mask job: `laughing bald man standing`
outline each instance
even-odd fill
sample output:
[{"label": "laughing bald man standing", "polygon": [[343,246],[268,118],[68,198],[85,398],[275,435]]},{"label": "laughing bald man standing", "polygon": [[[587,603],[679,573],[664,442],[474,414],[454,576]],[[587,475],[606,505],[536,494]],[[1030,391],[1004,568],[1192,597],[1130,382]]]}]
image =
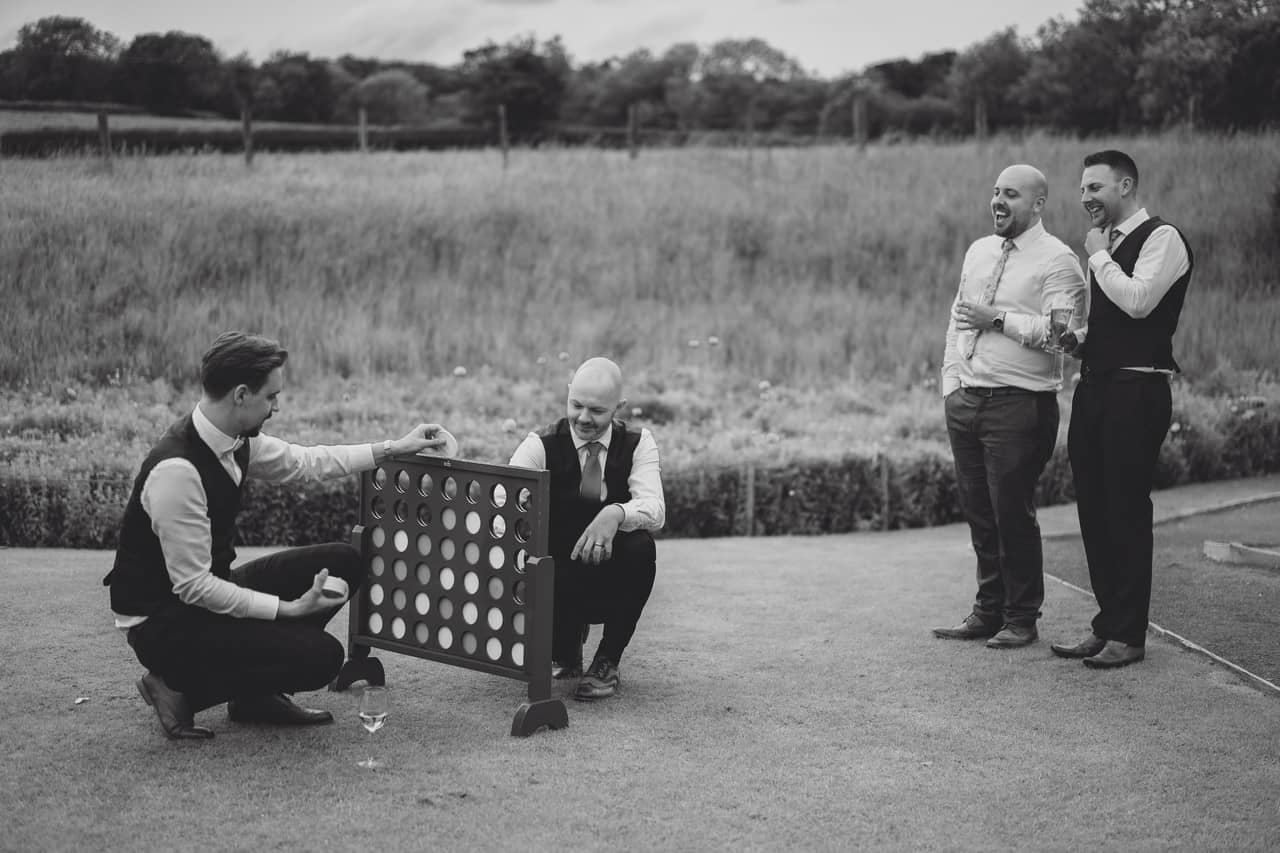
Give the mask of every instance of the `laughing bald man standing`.
[{"label": "laughing bald man standing", "polygon": [[1056,443],[1059,421],[1057,393],[1062,387],[1062,357],[1043,350],[1048,341],[1050,307],[1073,307],[1077,318],[1083,318],[1086,291],[1081,266],[1072,249],[1046,231],[1040,219],[1048,195],[1045,175],[1029,165],[1012,165],[998,175],[990,202],[995,232],[974,242],[967,251],[947,331],[941,379],[948,431],[954,457],[961,510],[969,525],[977,563],[977,595],[971,612],[958,626],[932,629],[936,636],[947,639],[984,639],[988,648],[1018,648],[1038,639],[1036,624],[1044,596],[1042,545],[1033,500],[1037,480]]},{"label": "laughing bald man standing", "polygon": [[[530,433],[511,456],[510,465],[551,471],[550,540],[555,566],[555,586],[552,651],[554,679],[580,678],[573,697],[582,700],[599,700],[614,695],[620,682],[620,662],[651,592],[656,572],[656,551],[652,532],[662,528],[666,516],[657,445],[648,429],[630,429],[617,416],[624,408],[621,370],[613,361],[598,357],[587,360],[576,371],[568,387],[566,416],[538,433]],[[603,636],[590,667],[583,673],[583,646],[589,623],[603,621]]]}]

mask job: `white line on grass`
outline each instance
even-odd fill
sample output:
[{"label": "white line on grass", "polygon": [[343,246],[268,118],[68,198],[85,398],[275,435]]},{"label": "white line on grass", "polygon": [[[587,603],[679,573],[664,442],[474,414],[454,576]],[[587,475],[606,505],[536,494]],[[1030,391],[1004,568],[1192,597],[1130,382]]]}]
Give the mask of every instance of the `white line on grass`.
[{"label": "white line on grass", "polygon": [[[1280,686],[1266,679],[1190,640],[1149,620],[1149,630],[1158,636],[1167,639],[1171,639],[1188,650],[1202,655],[1231,670],[1241,677],[1266,691],[1280,695]],[[1044,576],[1096,601],[1096,597],[1088,590],[1046,572]]]}]

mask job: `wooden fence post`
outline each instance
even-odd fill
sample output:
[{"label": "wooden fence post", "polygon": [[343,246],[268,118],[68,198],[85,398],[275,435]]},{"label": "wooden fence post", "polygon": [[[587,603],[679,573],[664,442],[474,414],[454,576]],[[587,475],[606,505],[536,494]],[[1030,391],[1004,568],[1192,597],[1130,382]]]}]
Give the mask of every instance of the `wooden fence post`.
[{"label": "wooden fence post", "polygon": [[746,466],[745,489],[745,536],[755,536],[754,516],[755,468],[754,463],[748,462]]},{"label": "wooden fence post", "polygon": [[367,111],[364,106],[360,106],[358,110],[358,134],[359,150],[363,153],[368,153],[367,116]]},{"label": "wooden fence post", "polygon": [[887,454],[881,454],[879,460],[880,483],[882,495],[881,511],[882,515],[882,530],[890,530],[891,501],[890,496],[890,462]]},{"label": "wooden fence post", "polygon": [[245,162],[247,167],[251,167],[253,162],[254,152],[252,130],[252,111],[250,105],[246,103],[241,106],[241,127]]},{"label": "wooden fence post", "polygon": [[508,167],[509,151],[509,139],[505,104],[498,104],[499,141],[502,153],[503,167],[505,171]]},{"label": "wooden fence post", "polygon": [[100,153],[104,162],[110,162],[112,154],[107,112],[99,112],[97,115],[97,123]]},{"label": "wooden fence post", "polygon": [[637,116],[637,106],[633,103],[628,105],[627,139],[630,159],[636,159],[638,155],[637,126],[638,121]]},{"label": "wooden fence post", "polygon": [[867,98],[865,93],[859,92],[854,95],[852,106],[852,123],[854,142],[861,148],[865,148],[869,134],[867,114]]},{"label": "wooden fence post", "polygon": [[986,99],[981,95],[975,100],[974,107],[974,131],[976,140],[981,144],[985,142],[987,138],[989,130],[988,113]]}]

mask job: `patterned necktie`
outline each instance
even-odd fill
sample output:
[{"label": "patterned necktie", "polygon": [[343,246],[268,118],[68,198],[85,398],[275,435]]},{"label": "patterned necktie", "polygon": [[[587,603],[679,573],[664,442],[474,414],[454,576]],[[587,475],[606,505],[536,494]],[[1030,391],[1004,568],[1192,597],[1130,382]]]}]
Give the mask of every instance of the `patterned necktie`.
[{"label": "patterned necktie", "polygon": [[[1002,276],[1009,256],[1015,245],[1014,240],[1006,238],[1002,244],[1002,252],[995,266],[990,280],[982,293],[980,303],[984,305],[989,305],[993,303],[997,287]],[[976,330],[969,339],[964,350],[964,356],[967,360],[972,358],[976,350],[977,340],[985,330]]]},{"label": "patterned necktie", "polygon": [[597,441],[592,441],[585,444],[586,458],[582,470],[582,476],[580,486],[580,494],[583,498],[596,501],[601,500],[601,490],[602,472],[598,453],[603,449],[603,445]]},{"label": "patterned necktie", "polygon": [[1110,230],[1109,239],[1109,250],[1113,249],[1119,241],[1124,235],[1119,229],[1114,228]]}]

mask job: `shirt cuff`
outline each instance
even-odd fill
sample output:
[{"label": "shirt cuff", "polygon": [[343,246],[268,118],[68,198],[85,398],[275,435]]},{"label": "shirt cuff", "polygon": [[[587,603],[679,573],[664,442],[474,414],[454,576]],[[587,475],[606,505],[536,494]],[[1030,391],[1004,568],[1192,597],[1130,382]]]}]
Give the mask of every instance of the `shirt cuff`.
[{"label": "shirt cuff", "polygon": [[278,616],[280,598],[275,595],[256,591],[252,591],[248,609],[248,617],[269,621],[275,620]]},{"label": "shirt cuff", "polygon": [[1095,273],[1098,272],[1105,263],[1113,259],[1108,250],[1099,250],[1088,257],[1088,264]]}]

